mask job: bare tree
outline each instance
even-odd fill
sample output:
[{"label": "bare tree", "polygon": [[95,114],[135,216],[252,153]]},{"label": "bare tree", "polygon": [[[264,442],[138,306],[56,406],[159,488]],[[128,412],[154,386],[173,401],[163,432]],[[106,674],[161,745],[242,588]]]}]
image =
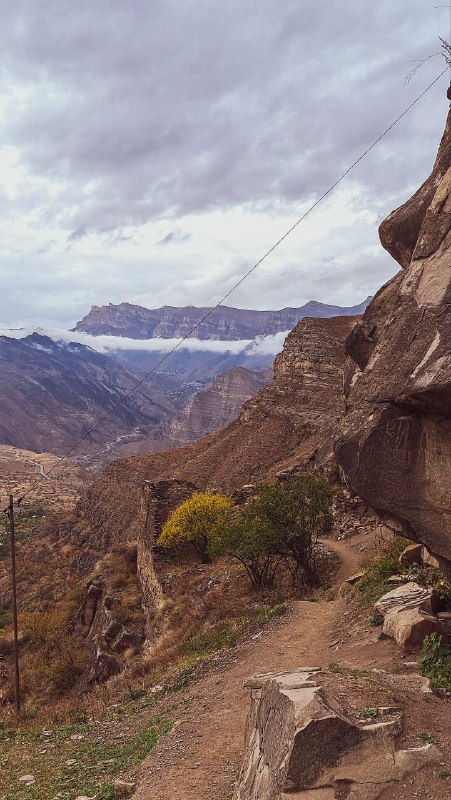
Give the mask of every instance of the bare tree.
[{"label": "bare tree", "polygon": [[451,45],[443,37],[439,37],[441,48],[440,50],[422,59],[416,59],[411,61],[411,70],[406,76],[404,82],[406,84],[410,83],[425,63],[438,56],[442,56],[446,64],[451,68]]}]

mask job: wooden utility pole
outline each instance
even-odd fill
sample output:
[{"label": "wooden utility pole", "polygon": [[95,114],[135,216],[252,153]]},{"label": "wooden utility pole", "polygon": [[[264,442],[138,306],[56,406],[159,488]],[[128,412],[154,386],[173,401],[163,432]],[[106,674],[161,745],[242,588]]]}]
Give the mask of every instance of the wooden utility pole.
[{"label": "wooden utility pole", "polygon": [[15,524],[14,513],[14,500],[13,495],[9,495],[9,503],[8,512],[10,528],[10,542],[11,564],[12,586],[13,631],[14,633],[14,672],[15,694],[15,705],[16,715],[20,714],[21,703],[20,688],[19,653],[18,630],[17,599],[16,572]]}]

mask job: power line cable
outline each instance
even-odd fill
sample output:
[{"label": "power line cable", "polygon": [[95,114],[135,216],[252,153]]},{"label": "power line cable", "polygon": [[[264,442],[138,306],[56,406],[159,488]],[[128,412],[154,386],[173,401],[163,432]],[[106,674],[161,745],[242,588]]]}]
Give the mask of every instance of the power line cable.
[{"label": "power line cable", "polygon": [[[319,205],[376,146],[409,112],[430,90],[448,70],[447,66],[416,98],[365,150],[334,182],[291,226],[265,253],[199,321],[180,339],[178,343],[161,358],[129,391],[124,394],[116,404],[93,425],[47,472],[47,476],[63,462],[126,400],[184,343],[236,290],[281,244]],[[18,504],[44,480],[46,476],[41,476],[38,480],[32,483],[19,499]],[[5,514],[8,509],[4,509]]]}]

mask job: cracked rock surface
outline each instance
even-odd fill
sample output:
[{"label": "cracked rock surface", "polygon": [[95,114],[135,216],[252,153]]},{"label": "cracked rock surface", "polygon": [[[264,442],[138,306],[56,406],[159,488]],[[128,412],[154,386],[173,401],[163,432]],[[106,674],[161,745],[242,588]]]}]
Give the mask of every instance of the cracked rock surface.
[{"label": "cracked rock surface", "polygon": [[405,205],[393,212],[380,226],[381,242],[403,268],[377,294],[347,340],[346,349],[350,357],[345,372],[345,389],[347,408],[336,442],[337,457],[354,491],[374,508],[399,532],[425,545],[440,561],[442,567],[451,574],[451,110],[433,170],[421,188]]},{"label": "cracked rock surface", "polygon": [[256,676],[245,683],[251,688],[251,704],[246,727],[244,760],[234,800],[361,800],[375,800],[390,786],[404,780],[408,775],[429,764],[439,763],[441,756],[440,751],[433,745],[403,750],[396,750],[395,739],[402,729],[402,719],[400,714],[388,721],[358,725],[346,716],[339,703],[326,693],[323,688],[315,684],[315,672],[299,670],[295,672]]}]

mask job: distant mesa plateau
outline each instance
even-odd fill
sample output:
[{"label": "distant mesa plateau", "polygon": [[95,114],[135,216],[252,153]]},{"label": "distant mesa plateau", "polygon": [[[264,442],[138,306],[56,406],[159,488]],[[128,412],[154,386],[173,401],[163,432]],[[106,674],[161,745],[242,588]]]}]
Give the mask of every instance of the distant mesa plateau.
[{"label": "distant mesa plateau", "polygon": [[88,314],[73,329],[96,335],[104,334],[127,337],[138,339],[159,338],[178,338],[188,335],[201,340],[220,340],[227,341],[251,339],[260,336],[267,336],[292,329],[299,320],[305,317],[326,318],[337,316],[352,316],[363,313],[371,299],[369,296],[364,302],[352,307],[342,307],[311,301],[298,308],[286,308],[276,311],[263,311],[242,309],[220,306],[190,335],[192,327],[212,309],[208,307],[175,307],[167,306],[157,309],[149,309],[127,303],[93,306]]}]

